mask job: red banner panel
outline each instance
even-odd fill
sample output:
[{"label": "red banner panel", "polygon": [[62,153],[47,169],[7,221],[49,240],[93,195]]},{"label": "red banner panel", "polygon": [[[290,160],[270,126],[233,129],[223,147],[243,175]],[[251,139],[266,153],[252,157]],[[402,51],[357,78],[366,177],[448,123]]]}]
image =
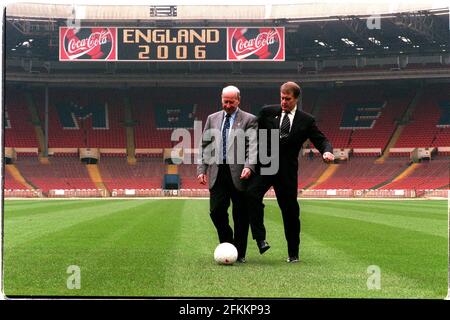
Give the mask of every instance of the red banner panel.
[{"label": "red banner panel", "polygon": [[117,61],[117,28],[89,27],[75,28],[61,27],[59,31],[59,39],[60,43],[59,50],[59,57],[60,61]]},{"label": "red banner panel", "polygon": [[231,61],[284,61],[285,59],[285,44],[284,27],[276,27],[272,28],[268,27],[257,28],[251,27],[241,27],[237,28],[228,28],[228,60]]},{"label": "red banner panel", "polygon": [[197,61],[285,61],[285,29],[281,27],[260,27],[199,28],[174,28],[92,27],[75,28],[71,27],[60,27],[60,40],[59,55],[60,61]]}]

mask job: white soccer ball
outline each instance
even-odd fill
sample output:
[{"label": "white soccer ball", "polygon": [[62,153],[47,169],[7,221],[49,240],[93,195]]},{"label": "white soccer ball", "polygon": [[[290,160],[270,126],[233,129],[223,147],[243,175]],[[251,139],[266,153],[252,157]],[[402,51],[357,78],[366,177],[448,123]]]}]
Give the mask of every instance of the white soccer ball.
[{"label": "white soccer ball", "polygon": [[222,243],[217,246],[214,252],[214,258],[217,263],[222,264],[230,265],[237,261],[238,253],[236,248],[233,244],[225,242],[226,243]]}]

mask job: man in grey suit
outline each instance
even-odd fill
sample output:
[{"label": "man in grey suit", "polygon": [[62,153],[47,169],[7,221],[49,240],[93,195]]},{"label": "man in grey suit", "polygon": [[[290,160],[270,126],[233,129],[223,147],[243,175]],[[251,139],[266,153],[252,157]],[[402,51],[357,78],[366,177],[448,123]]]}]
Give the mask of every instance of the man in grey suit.
[{"label": "man in grey suit", "polygon": [[[197,169],[198,181],[202,184],[208,183],[210,194],[210,216],[217,231],[220,243],[226,242],[233,243],[238,251],[238,262],[245,262],[249,224],[249,217],[246,206],[245,195],[248,180],[254,171],[257,160],[257,120],[255,116],[239,109],[240,99],[240,90],[234,86],[227,86],[222,91],[222,104],[223,110],[209,115],[207,119],[202,138],[202,147],[199,153],[199,164]],[[234,225],[234,233],[229,223],[228,214],[228,209],[230,205],[230,199],[233,203],[232,213]]]}]

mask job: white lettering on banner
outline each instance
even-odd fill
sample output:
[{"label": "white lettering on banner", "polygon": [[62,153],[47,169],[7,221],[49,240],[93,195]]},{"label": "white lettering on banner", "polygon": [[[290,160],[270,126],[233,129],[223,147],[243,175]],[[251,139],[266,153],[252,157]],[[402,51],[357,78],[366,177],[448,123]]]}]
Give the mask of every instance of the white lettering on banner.
[{"label": "white lettering on banner", "polygon": [[87,39],[73,39],[69,40],[67,51],[70,59],[74,59],[82,55],[86,54],[98,46],[107,43],[108,39],[107,37],[110,32],[108,31],[103,31],[101,32],[95,32],[90,35]]},{"label": "white lettering on banner", "polygon": [[259,34],[256,38],[245,40],[239,39],[236,44],[236,54],[237,58],[242,59],[253,54],[262,48],[267,45],[273,44],[275,41],[275,37],[278,33],[275,31],[271,31],[267,32],[263,32]]}]

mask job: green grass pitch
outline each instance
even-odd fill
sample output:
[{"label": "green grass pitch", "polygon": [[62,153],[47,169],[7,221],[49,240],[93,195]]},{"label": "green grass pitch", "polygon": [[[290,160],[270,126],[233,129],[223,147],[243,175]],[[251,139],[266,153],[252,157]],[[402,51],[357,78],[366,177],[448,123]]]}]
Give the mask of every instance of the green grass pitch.
[{"label": "green grass pitch", "polygon": [[[296,264],[285,263],[287,252],[281,217],[276,201],[266,200],[266,215],[267,239],[273,248],[261,256],[250,234],[246,263],[224,266],[216,264],[213,259],[213,252],[218,242],[215,230],[209,217],[208,200],[192,199],[149,200],[145,199],[115,200],[78,200],[4,201],[4,291],[6,295],[85,296],[204,297],[281,297],[346,298],[429,298],[442,299],[447,295],[448,261],[448,224],[447,201],[364,201],[300,200],[302,228],[301,239],[301,262]],[[68,289],[67,280],[73,274],[66,272],[71,265],[78,266],[80,271],[80,289]],[[379,289],[368,290],[368,279],[373,276],[367,269],[373,265],[380,267]]]}]

